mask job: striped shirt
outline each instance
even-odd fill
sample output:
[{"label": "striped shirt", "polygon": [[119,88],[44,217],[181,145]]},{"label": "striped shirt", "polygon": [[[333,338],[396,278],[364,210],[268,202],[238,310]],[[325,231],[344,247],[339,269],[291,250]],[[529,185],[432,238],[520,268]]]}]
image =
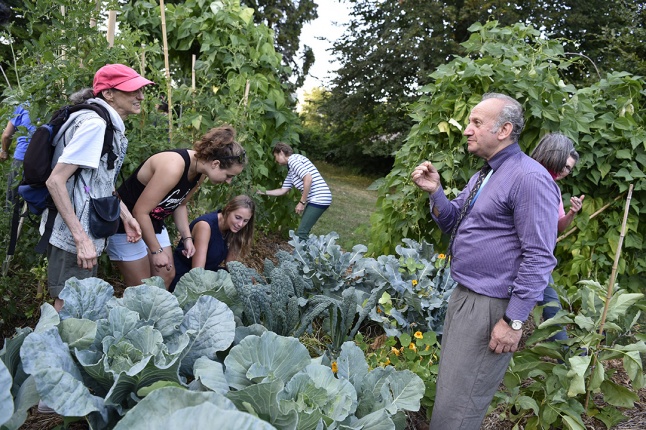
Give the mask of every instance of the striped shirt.
[{"label": "striped shirt", "polygon": [[[545,168],[522,152],[517,144],[512,144],[496,154],[489,162],[494,172],[487,184],[481,188],[481,192],[471,211],[460,224],[454,241],[451,265],[451,275],[455,281],[477,293],[496,298],[510,298],[506,313],[510,319],[526,320],[535,303],[541,300],[551,272],[557,263],[553,253],[556,242],[560,194],[557,185]],[[472,177],[467,186],[454,200],[449,201],[441,188],[430,196],[432,215],[434,207],[438,209],[439,217],[432,217],[444,232],[450,232],[462,206],[477,178],[477,174]]]},{"label": "striped shirt", "polygon": [[304,187],[303,178],[308,174],[312,176],[312,181],[309,193],[307,197],[307,203],[310,203],[322,206],[329,206],[332,201],[332,194],[327,184],[320,174],[318,170],[308,158],[299,154],[292,154],[288,159],[288,173],[282,185],[282,188],[290,188],[294,187],[302,192]]}]

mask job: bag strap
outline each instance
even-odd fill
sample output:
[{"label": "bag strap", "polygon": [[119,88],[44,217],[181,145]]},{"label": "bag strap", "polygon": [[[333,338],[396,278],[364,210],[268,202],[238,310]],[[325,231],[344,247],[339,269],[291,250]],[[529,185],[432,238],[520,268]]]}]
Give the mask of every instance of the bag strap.
[{"label": "bag strap", "polygon": [[70,113],[76,112],[80,110],[89,110],[93,111],[103,119],[106,123],[106,127],[101,155],[108,154],[107,162],[108,166],[108,170],[114,169],[117,156],[114,152],[113,142],[115,129],[109,112],[105,107],[97,103],[84,103],[76,105],[72,105],[68,107]]},{"label": "bag strap", "polygon": [[54,204],[48,205],[48,216],[46,221],[45,226],[44,232],[35,248],[35,251],[40,254],[45,254],[49,243],[49,240],[52,234],[55,220],[58,214],[58,211]]},{"label": "bag strap", "polygon": [[10,238],[7,255],[14,255],[17,242],[18,238],[18,228],[20,220],[21,215],[20,210],[22,206],[22,200],[18,192],[18,187],[16,187],[13,192],[14,199],[13,200],[13,211],[11,223]]}]

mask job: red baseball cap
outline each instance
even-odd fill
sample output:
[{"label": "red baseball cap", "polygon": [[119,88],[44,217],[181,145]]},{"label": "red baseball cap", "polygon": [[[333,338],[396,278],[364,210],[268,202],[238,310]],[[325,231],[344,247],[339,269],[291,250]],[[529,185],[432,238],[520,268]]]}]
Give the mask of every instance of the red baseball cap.
[{"label": "red baseball cap", "polygon": [[104,90],[114,88],[123,91],[135,91],[149,84],[154,84],[154,82],[144,78],[131,68],[121,64],[107,64],[98,70],[94,76],[93,87],[93,91],[95,96]]}]

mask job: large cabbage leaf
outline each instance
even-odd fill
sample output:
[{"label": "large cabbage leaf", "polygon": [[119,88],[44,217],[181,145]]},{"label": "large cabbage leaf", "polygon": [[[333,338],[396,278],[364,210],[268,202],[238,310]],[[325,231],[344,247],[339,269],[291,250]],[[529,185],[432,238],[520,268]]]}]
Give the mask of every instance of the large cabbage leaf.
[{"label": "large cabbage leaf", "polygon": [[[200,357],[195,362],[193,372],[195,379],[192,384],[198,383],[205,388],[223,395],[229,392],[229,387],[224,374],[224,370],[222,364],[204,357]],[[193,385],[190,385],[192,390]]]},{"label": "large cabbage leaf", "polygon": [[84,384],[82,375],[70,353],[68,348],[61,338],[56,327],[52,327],[44,331],[31,333],[25,339],[20,352],[25,372],[31,374],[34,378],[38,392],[45,403],[61,415],[68,416],[84,416],[95,411],[99,412],[103,418],[107,421],[107,411],[102,398],[93,395]]},{"label": "large cabbage leaf", "polygon": [[295,410],[291,410],[286,413],[281,412],[278,404],[277,395],[284,387],[283,381],[275,380],[270,382],[265,382],[249,386],[239,391],[231,391],[225,395],[233,401],[239,410],[246,410],[282,430],[293,430],[297,429],[298,421],[298,415]]},{"label": "large cabbage leaf", "polygon": [[391,366],[374,368],[365,378],[359,395],[360,403],[356,415],[362,417],[384,408],[390,415],[394,415],[400,410],[418,411],[420,407],[420,401],[423,396],[425,390],[425,386],[421,378],[409,370],[397,371]]},{"label": "large cabbage leaf", "polygon": [[299,419],[298,429],[304,429],[314,428],[321,419],[328,424],[335,421],[342,421],[355,411],[357,404],[357,392],[348,380],[342,379],[337,379],[329,367],[316,364],[311,364],[293,377],[286,385],[284,390],[277,394],[277,398],[281,411],[286,414],[293,410],[298,413]]},{"label": "large cabbage leaf", "polygon": [[181,324],[180,331],[190,334],[190,342],[181,363],[181,371],[186,374],[190,374],[197,359],[204,356],[213,360],[217,352],[227,350],[235,338],[235,323],[233,313],[226,304],[210,296],[202,296],[197,301],[186,313]]},{"label": "large cabbage leaf", "polygon": [[[217,430],[277,430],[272,425],[250,414],[234,410],[223,410],[209,403],[205,403],[200,405],[191,407],[184,408],[172,414],[167,420],[166,425],[170,428],[212,428],[213,424],[217,423]],[[146,430],[150,427],[138,427]]]},{"label": "large cabbage leaf", "polygon": [[0,426],[10,420],[14,412],[14,404],[11,392],[11,388],[13,384],[13,381],[9,371],[2,360],[0,360]]},{"label": "large cabbage leaf", "polygon": [[226,270],[212,271],[201,268],[194,268],[180,278],[173,293],[177,298],[181,307],[184,308],[191,305],[196,302],[199,297],[207,295],[215,298],[225,303],[230,307],[236,304],[237,293],[230,276]]},{"label": "large cabbage leaf", "polygon": [[363,351],[352,341],[348,341],[343,343],[340,354],[337,360],[338,369],[337,374],[338,377],[348,380],[355,388],[356,392],[361,392],[363,381],[369,371],[369,367],[366,361]]},{"label": "large cabbage leaf", "polygon": [[298,372],[310,363],[310,358],[306,347],[295,338],[278,336],[275,332],[264,332],[260,337],[252,335],[245,338],[239,344],[232,348],[225,360],[225,375],[230,386],[239,390],[249,385],[276,380],[286,383]]},{"label": "large cabbage leaf", "polygon": [[139,285],[141,286],[127,288],[124,292],[121,304],[125,307],[138,313],[142,324],[151,325],[161,333],[164,338],[171,336],[176,333],[178,328],[182,321],[184,314],[180,307],[176,297],[167,291],[151,285]]},{"label": "large cabbage leaf", "polygon": [[358,419],[354,416],[349,417],[337,426],[339,430],[395,430],[396,426],[384,408],[380,410],[372,413],[360,419]]},{"label": "large cabbage leaf", "polygon": [[58,297],[64,301],[64,305],[60,312],[61,319],[73,318],[86,319],[94,321],[106,317],[108,310],[107,303],[112,299],[114,292],[113,287],[108,283],[98,278],[90,278],[79,280],[76,278],[71,278],[66,281],[65,287]]},{"label": "large cabbage leaf", "polygon": [[11,430],[20,428],[27,418],[29,409],[40,401],[33,377],[24,372],[20,358],[20,349],[27,335],[32,332],[32,328],[16,328],[16,334],[11,338],[5,339],[3,347],[0,351],[0,366],[5,366],[6,374],[0,370],[0,428]]},{"label": "large cabbage leaf", "polygon": [[113,430],[153,429],[172,428],[212,428],[217,422],[217,429],[221,428],[219,419],[200,425],[191,418],[182,424],[174,426],[169,425],[169,418],[177,411],[206,403],[210,403],[220,411],[235,411],[237,407],[229,400],[216,392],[197,392],[175,387],[165,387],[153,391],[129,411],[125,415]]}]

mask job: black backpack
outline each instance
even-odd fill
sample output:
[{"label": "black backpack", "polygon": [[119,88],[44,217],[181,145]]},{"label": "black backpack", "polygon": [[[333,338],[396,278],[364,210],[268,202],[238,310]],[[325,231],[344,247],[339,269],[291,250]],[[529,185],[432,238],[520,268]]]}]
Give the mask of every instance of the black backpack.
[{"label": "black backpack", "polygon": [[[45,232],[36,248],[37,252],[44,253],[46,249],[57,212],[45,183],[50,175],[57,160],[54,160],[55,149],[60,144],[65,144],[63,138],[55,141],[55,137],[63,126],[69,119],[72,113],[82,110],[92,110],[107,122],[101,156],[108,154],[108,169],[113,170],[117,156],[113,150],[113,142],[114,128],[109,113],[106,108],[98,104],[90,103],[82,103],[74,105],[65,106],[55,112],[49,122],[38,127],[32,136],[24,156],[23,167],[23,177],[18,189],[18,193],[26,203],[31,213],[39,215],[47,208],[50,210],[45,228]],[[76,174],[80,174],[80,168]]]}]

